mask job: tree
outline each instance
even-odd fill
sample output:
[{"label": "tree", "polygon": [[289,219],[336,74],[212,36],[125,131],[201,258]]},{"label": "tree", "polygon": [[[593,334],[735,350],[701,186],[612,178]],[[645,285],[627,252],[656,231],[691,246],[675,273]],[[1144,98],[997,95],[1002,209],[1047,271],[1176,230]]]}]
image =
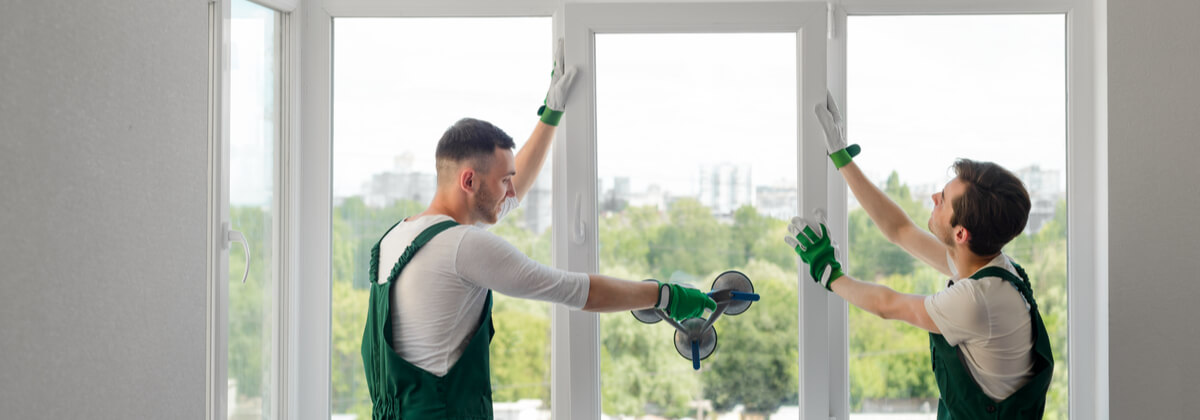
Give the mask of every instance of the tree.
[{"label": "tree", "polygon": [[741,403],[747,412],[765,414],[773,413],[783,404],[794,404],[798,402],[798,316],[798,291],[794,272],[762,260],[750,260],[746,265],[737,269],[750,277],[761,299],[740,315],[722,317],[715,326],[718,334],[718,347],[711,357],[703,362],[704,396],[712,401],[715,410],[726,411]]},{"label": "tree", "polygon": [[270,307],[272,298],[263,292],[273,289],[270,262],[272,257],[270,244],[271,224],[269,211],[255,206],[240,206],[230,208],[231,226],[245,234],[250,246],[250,270],[245,283],[240,282],[247,263],[246,256],[240,247],[231,248],[229,260],[229,316],[227,358],[228,377],[236,382],[238,400],[260,399],[265,390],[261,379],[268,375],[270,350],[265,348],[271,335]]},{"label": "tree", "polygon": [[727,227],[720,224],[712,214],[711,209],[702,205],[696,199],[687,198],[678,200],[669,207],[669,223],[658,228],[655,235],[649,238],[649,252],[647,262],[659,279],[669,279],[678,272],[692,278],[704,273],[714,272],[730,265],[731,252],[727,245],[731,237]]}]

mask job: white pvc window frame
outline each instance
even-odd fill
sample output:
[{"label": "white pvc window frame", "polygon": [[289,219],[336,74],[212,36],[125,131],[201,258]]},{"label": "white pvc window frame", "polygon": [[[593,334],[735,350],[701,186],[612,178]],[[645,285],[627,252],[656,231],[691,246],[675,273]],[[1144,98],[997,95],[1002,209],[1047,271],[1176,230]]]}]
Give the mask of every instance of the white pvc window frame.
[{"label": "white pvc window frame", "polygon": [[299,262],[296,280],[299,287],[296,306],[305,309],[297,313],[297,324],[304,333],[297,338],[296,364],[304,368],[295,372],[294,380],[297,385],[294,418],[309,420],[328,420],[331,416],[331,284],[332,188],[332,95],[333,22],[337,18],[385,17],[390,18],[466,17],[548,17],[553,15],[557,2],[550,0],[515,0],[511,1],[471,0],[454,1],[422,0],[399,2],[384,2],[369,0],[311,0],[304,3],[302,82],[304,98],[301,111],[304,136],[299,146],[299,184],[303,186],[298,197],[300,240],[304,245],[298,249]]},{"label": "white pvc window frame", "polygon": [[[827,6],[821,3],[779,2],[718,2],[710,3],[566,3],[555,33],[565,37],[567,64],[580,68],[568,105],[569,113],[554,145],[554,164],[554,185],[562,190],[554,195],[555,225],[571,228],[554,230],[555,265],[576,272],[600,272],[598,235],[595,82],[595,35],[605,33],[724,33],[767,32],[796,34],[797,84],[797,110],[810,110],[824,99],[826,88]],[[600,407],[599,323],[597,314],[554,307],[552,366],[553,404],[555,418],[599,419]],[[804,419],[828,417],[831,401],[848,400],[847,387],[835,385],[828,357],[845,347],[845,339],[830,339],[835,336],[844,336],[844,329],[832,328],[831,295],[806,278],[803,270],[796,270],[799,293],[799,382],[798,394]],[[823,207],[836,202],[828,196],[831,171],[826,156],[822,130],[810,112],[801,112],[797,119],[797,185],[800,199],[796,209]],[[830,210],[835,216],[830,224],[835,236],[845,239],[845,208]]]},{"label": "white pvc window frame", "polygon": [[[275,165],[274,206],[277,210],[273,222],[274,268],[277,283],[272,338],[275,350],[271,361],[273,376],[269,379],[274,397],[270,409],[276,419],[297,418],[297,382],[298,296],[296,284],[299,224],[297,216],[299,191],[299,141],[300,77],[300,27],[297,15],[299,0],[249,0],[279,13],[279,119],[278,123],[279,137],[273,152]],[[229,119],[231,0],[209,0],[209,62],[208,209],[206,336],[206,371],[205,420],[227,420],[228,395],[227,372],[229,285],[226,231],[229,220],[229,154],[230,150]]]},{"label": "white pvc window frame", "polygon": [[[332,21],[338,17],[554,17],[555,36],[566,35],[568,64],[578,65],[591,60],[591,36],[576,31],[590,18],[574,14],[590,7],[627,7],[679,11],[727,6],[730,12],[767,5],[733,0],[722,3],[639,3],[563,4],[557,0],[518,0],[499,2],[488,0],[378,2],[370,0],[312,0],[299,9],[303,15],[303,103],[301,124],[288,119],[290,137],[303,128],[304,140],[287,155],[300,163],[287,169],[297,183],[285,183],[292,192],[287,208],[298,210],[287,231],[303,239],[291,241],[292,270],[286,271],[294,283],[289,330],[287,418],[330,419],[330,283],[332,107]],[[846,46],[844,33],[847,15],[1007,14],[1060,13],[1067,17],[1067,177],[1069,200],[1068,272],[1070,385],[1070,415],[1074,418],[1108,419],[1107,250],[1107,184],[1104,14],[1089,0],[837,0],[820,25],[827,34],[826,68],[821,77],[838,100],[845,101]],[[571,97],[571,112],[555,140],[554,157],[585,165],[567,172],[566,165],[554,165],[555,184],[564,192],[554,194],[554,225],[573,228],[556,230],[553,253],[556,267],[593,272],[598,264],[595,248],[595,180],[594,125],[578,115],[594,112],[592,78],[583,70]],[[802,419],[848,418],[849,404],[846,303],[823,291],[818,295],[801,286],[800,343]],[[552,320],[552,403],[555,418],[598,418],[600,414],[598,324],[595,315],[555,308]],[[846,186],[822,155],[803,152],[821,144],[809,112],[815,93],[802,89],[804,96],[798,96],[803,147],[798,148],[798,179],[820,180],[820,185],[804,185],[798,210],[823,204],[828,206],[834,238],[846,238]],[[774,2],[775,7],[826,7],[824,2]],[[634,26],[636,15],[625,15],[622,21]],[[300,36],[293,24],[289,36]],[[213,360],[210,325],[210,365]],[[812,285],[798,273],[800,283]],[[598,27],[602,32],[621,29]],[[702,32],[723,31],[709,27]],[[295,96],[286,103],[296,106]]]},{"label": "white pvc window frame", "polygon": [[[846,19],[848,15],[916,15],[1061,14],[1066,16],[1066,94],[1068,229],[1068,357],[1070,368],[1068,381],[1069,417],[1077,419],[1108,419],[1108,278],[1107,163],[1106,94],[1104,10],[1097,10],[1093,0],[983,0],[967,2],[951,0],[840,0],[831,16],[830,89],[837,100],[846,104]],[[843,181],[838,189],[845,190]]]}]

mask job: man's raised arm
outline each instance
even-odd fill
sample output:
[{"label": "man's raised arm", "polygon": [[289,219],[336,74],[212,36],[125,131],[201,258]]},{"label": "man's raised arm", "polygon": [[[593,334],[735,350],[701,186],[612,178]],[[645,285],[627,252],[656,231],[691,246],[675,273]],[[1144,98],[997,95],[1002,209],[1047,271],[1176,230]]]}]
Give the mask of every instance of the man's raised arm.
[{"label": "man's raised arm", "polygon": [[555,63],[552,72],[552,80],[543,105],[538,111],[540,118],[530,137],[515,156],[515,166],[516,172],[513,178],[513,182],[516,198],[521,201],[526,193],[531,189],[539,174],[554,138],[557,126],[564,112],[567,99],[576,72],[574,68],[566,69],[563,50],[563,40],[559,39],[555,47]]},{"label": "man's raised arm", "polygon": [[848,146],[844,134],[843,120],[839,110],[831,95],[827,95],[826,103],[817,105],[814,111],[824,130],[829,155],[859,203],[889,241],[902,247],[905,251],[946,275],[952,275],[946,257],[946,247],[934,236],[918,227],[901,208],[867,178],[852,159],[861,151],[857,144]]}]

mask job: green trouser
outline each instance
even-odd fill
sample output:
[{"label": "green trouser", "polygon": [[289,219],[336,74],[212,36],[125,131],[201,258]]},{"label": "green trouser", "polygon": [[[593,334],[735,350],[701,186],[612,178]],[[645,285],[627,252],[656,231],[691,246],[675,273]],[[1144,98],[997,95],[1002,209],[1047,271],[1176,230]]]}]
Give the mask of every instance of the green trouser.
[{"label": "green trouser", "polygon": [[372,419],[378,420],[463,419],[493,419],[490,380],[489,346],[494,330],[491,319],[492,294],[489,290],[478,328],[460,358],[444,376],[439,377],[407,362],[393,350],[390,310],[390,289],[399,274],[417,251],[439,233],[458,224],[451,220],[433,225],[422,232],[404,252],[392,269],[386,283],[378,284],[377,277],[379,242],[373,247],[369,274],[371,283],[369,310],[362,345],[362,353],[367,382],[373,406]]},{"label": "green trouser", "polygon": [[1047,392],[1050,385],[1054,361],[1044,323],[1037,308],[1026,273],[1019,265],[1013,263],[1021,278],[1000,267],[985,267],[970,278],[999,277],[1015,285],[1030,306],[1034,359],[1034,373],[1030,381],[1004,400],[996,403],[982,391],[965,365],[958,347],[949,345],[941,334],[929,334],[933,369],[941,396],[938,409],[938,420],[1011,419],[1042,419]]}]

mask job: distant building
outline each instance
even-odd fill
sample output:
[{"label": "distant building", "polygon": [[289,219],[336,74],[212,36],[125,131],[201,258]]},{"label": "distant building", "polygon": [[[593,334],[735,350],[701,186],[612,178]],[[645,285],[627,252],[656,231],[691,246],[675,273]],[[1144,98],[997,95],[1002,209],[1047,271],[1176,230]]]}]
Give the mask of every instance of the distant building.
[{"label": "distant building", "polygon": [[668,193],[662,189],[658,184],[650,184],[644,192],[630,195],[628,201],[628,206],[639,207],[653,207],[660,210],[667,210]]},{"label": "distant building", "polygon": [[698,198],[701,204],[711,208],[714,215],[728,215],[738,208],[744,205],[754,205],[755,201],[750,164],[739,164],[723,163],[721,164],[701,166],[699,171]]},{"label": "distant building", "polygon": [[619,212],[629,205],[629,201],[632,197],[629,177],[619,176],[613,178],[613,187],[607,190],[603,190],[603,183],[598,184],[598,190],[603,191],[600,201],[600,210],[610,212]]},{"label": "distant building", "polygon": [[376,207],[384,207],[389,206],[400,200],[410,200],[426,206],[431,202],[436,190],[436,175],[432,173],[415,171],[413,163],[414,157],[410,151],[396,157],[392,170],[374,174],[363,186],[363,200],[366,205]]},{"label": "distant building", "polygon": [[1060,170],[1042,170],[1037,164],[1019,169],[1015,173],[1023,182],[1030,196],[1031,208],[1026,228],[1026,233],[1035,233],[1041,230],[1044,224],[1054,218],[1058,201],[1063,198],[1063,193],[1060,187]]},{"label": "distant building", "polygon": [[761,185],[756,188],[755,206],[759,214],[782,220],[789,220],[794,216],[798,215],[798,206],[799,200],[797,187],[794,185],[787,185],[765,186]]},{"label": "distant building", "polygon": [[537,179],[522,201],[520,209],[524,211],[523,218],[524,228],[538,234],[543,233],[552,224],[552,197],[550,185],[551,177],[544,175],[537,178]]}]

